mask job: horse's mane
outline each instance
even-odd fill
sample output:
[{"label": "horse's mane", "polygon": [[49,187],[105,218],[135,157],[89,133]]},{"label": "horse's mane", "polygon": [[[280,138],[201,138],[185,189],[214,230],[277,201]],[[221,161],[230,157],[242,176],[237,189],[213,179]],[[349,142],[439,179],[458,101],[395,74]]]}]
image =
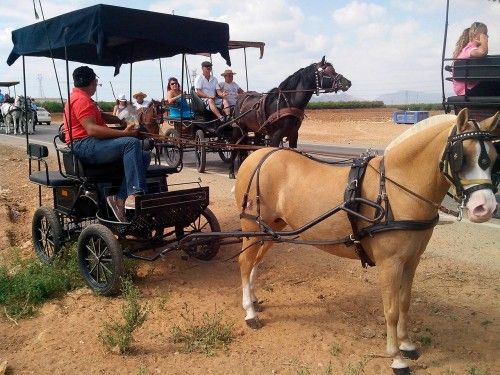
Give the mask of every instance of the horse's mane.
[{"label": "horse's mane", "polygon": [[279,91],[288,90],[292,90],[296,89],[299,83],[304,77],[305,75],[314,73],[314,67],[317,65],[314,63],[306,67],[300,69],[286,78],[285,80],[281,82],[277,88],[276,87],[270,90],[267,95],[266,99],[266,103],[270,103],[277,98]]},{"label": "horse's mane", "polygon": [[435,126],[441,125],[445,121],[453,120],[457,117],[454,115],[444,114],[430,117],[414,125],[394,139],[386,148],[384,154],[385,154],[392,148],[398,145],[410,137],[428,129]]}]

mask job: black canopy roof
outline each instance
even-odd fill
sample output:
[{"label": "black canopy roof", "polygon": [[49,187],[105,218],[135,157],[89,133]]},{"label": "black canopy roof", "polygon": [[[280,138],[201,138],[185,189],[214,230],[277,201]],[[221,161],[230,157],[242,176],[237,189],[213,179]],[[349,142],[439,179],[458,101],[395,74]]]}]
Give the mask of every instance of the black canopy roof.
[{"label": "black canopy roof", "polygon": [[117,75],[121,64],[172,56],[183,53],[196,54],[201,52],[220,53],[230,66],[230,59],[228,50],[229,34],[229,24],[153,12],[100,4],[64,14],[35,24],[12,31],[12,39],[14,46],[7,60],[7,64],[11,65],[21,56],[39,56],[65,59],[65,44],[68,50],[68,60],[94,65],[114,66]]}]

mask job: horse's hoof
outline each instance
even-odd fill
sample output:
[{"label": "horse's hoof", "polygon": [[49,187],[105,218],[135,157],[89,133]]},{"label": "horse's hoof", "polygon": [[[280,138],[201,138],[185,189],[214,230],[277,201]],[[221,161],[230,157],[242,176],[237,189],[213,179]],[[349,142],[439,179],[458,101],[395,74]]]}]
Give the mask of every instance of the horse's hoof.
[{"label": "horse's hoof", "polygon": [[392,368],[394,374],[397,375],[411,375],[412,373],[409,367],[404,367],[406,368]]},{"label": "horse's hoof", "polygon": [[400,352],[403,358],[409,359],[412,360],[416,360],[418,359],[420,355],[418,351],[416,349],[414,350],[400,350]]},{"label": "horse's hoof", "polygon": [[248,327],[255,330],[263,327],[263,323],[256,317],[256,318],[245,320],[246,323]]},{"label": "horse's hoof", "polygon": [[254,301],[253,303],[253,307],[256,312],[260,312],[264,311],[264,306],[263,308],[262,304],[257,301]]}]

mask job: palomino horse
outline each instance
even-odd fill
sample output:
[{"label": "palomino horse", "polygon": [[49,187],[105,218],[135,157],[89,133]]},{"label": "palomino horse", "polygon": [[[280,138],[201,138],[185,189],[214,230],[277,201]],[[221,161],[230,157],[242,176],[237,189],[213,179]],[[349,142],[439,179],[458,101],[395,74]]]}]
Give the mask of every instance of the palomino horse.
[{"label": "palomino horse", "polygon": [[[265,94],[251,92],[239,95],[234,110],[234,117],[237,124],[233,131],[233,144],[249,132],[253,132],[270,136],[270,146],[279,146],[283,139],[287,137],[290,148],[297,148],[298,132],[304,116],[304,110],[314,93],[327,92],[347,91],[351,86],[351,82],[336,71],[331,63],[325,61],[325,56],[321,61],[302,68],[288,77],[276,88]],[[234,178],[234,163],[230,165],[230,178]],[[232,162],[237,157],[236,152],[232,152]]]},{"label": "palomino horse", "polygon": [[[305,225],[335,206],[347,207],[344,191],[350,171],[348,167],[323,163],[289,149],[261,149],[251,154],[242,164],[236,179],[235,196],[238,207],[243,210],[241,216],[241,229],[245,235],[239,260],[246,322],[252,328],[262,327],[256,312],[259,306],[254,291],[257,267],[273,244],[272,239],[279,240],[287,224],[295,231],[302,226],[307,229],[300,234],[302,240],[332,254],[346,258],[363,259],[352,247],[364,249],[364,255],[378,267],[387,333],[387,353],[393,360],[391,366],[396,374],[410,374],[408,363],[402,357],[412,358],[419,357],[415,346],[408,337],[408,315],[412,283],[417,265],[437,222],[438,208],[450,186],[454,185],[471,222],[483,222],[490,219],[497,206],[492,189],[491,170],[497,156],[491,141],[500,136],[500,113],[479,123],[469,120],[466,108],[457,115],[440,115],[429,118],[401,135],[388,146],[383,156],[374,157],[368,163],[364,177],[348,185],[360,185],[360,196],[371,201],[383,201],[382,219],[387,221],[372,225],[365,220],[377,214],[372,206],[362,205],[358,211],[366,219],[357,219],[356,226],[365,236],[356,236],[361,232],[353,230],[345,212],[339,212],[312,226]],[[258,235],[263,232],[269,233],[266,239]],[[370,233],[369,226],[380,228]],[[331,239],[347,238],[341,243]]]}]

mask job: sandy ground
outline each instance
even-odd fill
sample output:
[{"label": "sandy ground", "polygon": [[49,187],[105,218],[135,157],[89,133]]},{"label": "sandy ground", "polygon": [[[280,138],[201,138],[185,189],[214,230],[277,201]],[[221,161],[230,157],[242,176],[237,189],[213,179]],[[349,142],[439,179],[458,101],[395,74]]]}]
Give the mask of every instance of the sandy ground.
[{"label": "sandy ground", "polygon": [[[390,361],[382,357],[385,346],[385,326],[376,269],[363,270],[358,262],[334,257],[311,247],[294,245],[278,245],[265,258],[258,280],[258,295],[265,305],[265,311],[260,315],[266,326],[257,332],[246,328],[240,303],[241,292],[237,260],[229,258],[239,251],[238,244],[222,248],[217,257],[209,262],[181,259],[180,254],[173,253],[153,263],[142,263],[136,283],[150,311],[147,321],[137,332],[133,352],[127,356],[109,353],[97,339],[104,323],[120,318],[121,298],[96,297],[85,288],[45,304],[35,318],[22,320],[15,324],[0,313],[0,362],[7,361],[9,374],[348,374],[388,374]],[[500,372],[499,281],[500,262],[498,249],[500,234],[497,227],[445,221],[438,225],[417,271],[413,294],[411,332],[423,356],[413,363],[414,374],[466,374],[474,367],[495,375]],[[25,256],[32,256],[30,237],[31,216],[37,205],[37,188],[27,181],[27,164],[23,150],[2,146],[0,150],[0,231],[0,261],[7,262],[14,246]],[[395,125],[390,119],[391,109],[373,110],[309,111],[300,133],[301,140],[375,146],[383,146],[409,126]],[[186,308],[201,320],[203,313],[211,314],[216,310],[234,324],[235,339],[228,349],[213,356],[182,353],[169,339],[171,327],[184,323],[181,314]],[[238,228],[238,215],[231,192],[233,182],[227,179],[225,171],[208,169],[202,176],[186,167],[182,172],[170,178],[170,182],[192,181],[200,177],[211,190],[211,207],[225,231]],[[44,200],[48,200],[50,192],[44,191]]]}]

